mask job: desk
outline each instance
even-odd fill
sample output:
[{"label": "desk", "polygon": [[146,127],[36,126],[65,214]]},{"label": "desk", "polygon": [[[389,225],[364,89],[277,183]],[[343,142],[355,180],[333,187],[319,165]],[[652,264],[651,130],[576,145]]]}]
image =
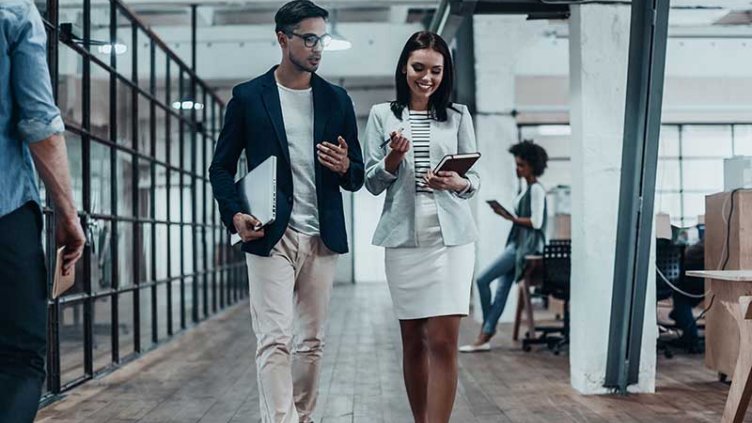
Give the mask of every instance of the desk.
[{"label": "desk", "polygon": [[752,282],[752,270],[704,270],[700,271],[686,271],[687,276],[710,279],[717,280],[737,282]]},{"label": "desk", "polygon": [[[731,193],[727,192],[706,196],[705,264],[705,268],[731,270],[752,269],[752,230],[752,190],[738,191],[734,196],[732,209]],[[738,323],[723,305],[719,307],[711,306],[705,317],[705,336],[706,340],[705,363],[709,369],[729,376],[734,372],[739,348]],[[706,290],[712,293],[707,297],[705,307],[709,305],[708,301],[712,298],[714,302],[737,302],[741,296],[752,296],[752,284],[735,280],[717,280],[709,276],[705,280]]]},{"label": "desk", "polygon": [[[740,296],[737,304],[731,301],[720,301],[737,322],[739,329],[739,351],[733,376],[721,423],[742,423],[752,395],[752,296]],[[717,281],[722,281],[752,283],[752,270],[734,270],[730,271],[686,271],[687,276],[711,279]]]}]

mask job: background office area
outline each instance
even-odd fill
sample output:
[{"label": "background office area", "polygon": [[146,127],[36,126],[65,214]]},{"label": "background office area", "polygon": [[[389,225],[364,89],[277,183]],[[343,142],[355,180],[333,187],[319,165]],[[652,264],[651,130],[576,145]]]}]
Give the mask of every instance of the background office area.
[{"label": "background office area", "polygon": [[[476,275],[501,252],[510,226],[484,203],[491,198],[509,206],[520,188],[509,146],[530,139],[549,151],[549,167],[540,179],[548,193],[549,238],[567,245],[565,288],[557,300],[546,291],[545,255],[528,278],[532,298],[528,303],[513,289],[491,352],[460,356],[460,385],[452,422],[604,421],[611,422],[720,421],[737,357],[745,355],[736,323],[725,304],[752,293],[752,283],[707,281],[698,294],[708,293],[693,310],[700,327],[700,350],[689,351],[671,342],[678,332],[671,318],[673,285],[686,290],[686,249],[703,241],[705,261],[697,270],[752,269],[752,245],[749,241],[752,176],[752,0],[674,0],[670,3],[654,206],[654,229],[637,380],[629,386],[630,395],[618,396],[606,383],[612,312],[632,6],[625,1],[569,2],[530,0],[332,0],[319,2],[330,11],[329,32],[336,38],[324,54],[319,74],[349,90],[362,134],[371,105],[394,99],[394,67],[406,39],[417,30],[433,29],[451,41],[457,72],[455,100],[470,107],[482,158],[477,166],[484,183],[472,206],[481,233],[476,248]],[[281,2],[260,0],[36,0],[47,26],[53,87],[64,119],[75,197],[89,243],[76,273],[76,286],[59,300],[50,300],[48,375],[39,421],[257,421],[258,411],[245,263],[241,253],[231,247],[212,198],[207,170],[232,86],[262,74],[280,60],[272,19]],[[409,422],[410,413],[401,380],[399,331],[386,286],[383,249],[370,244],[384,200],[365,191],[344,194],[351,251],[339,259],[316,422]],[[529,322],[525,305],[532,304],[536,325],[569,328],[549,334],[557,342],[523,346]],[[461,343],[471,342],[479,329],[480,309],[474,292],[472,316],[462,323]],[[521,324],[518,342],[512,340],[516,313]],[[49,228],[45,248],[51,251]]]}]

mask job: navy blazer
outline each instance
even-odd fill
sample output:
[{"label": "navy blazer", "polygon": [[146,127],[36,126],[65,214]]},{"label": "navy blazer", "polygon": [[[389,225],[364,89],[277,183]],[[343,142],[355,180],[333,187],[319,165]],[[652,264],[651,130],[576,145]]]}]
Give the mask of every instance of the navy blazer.
[{"label": "navy blazer", "polygon": [[[249,171],[271,156],[277,156],[277,196],[276,221],[265,228],[265,236],[257,240],[243,243],[242,250],[255,255],[267,256],[283,235],[288,225],[293,203],[293,184],[288,145],[277,84],[274,75],[275,67],[259,78],[234,86],[232,98],[226,108],[224,124],[217,142],[213,159],[209,170],[210,179],[223,222],[232,233],[236,232],[232,219],[235,214],[243,210],[234,186],[234,180],[240,155],[244,148]],[[315,179],[321,239],[330,250],[342,254],[348,252],[347,235],[340,188],[350,191],[357,191],[364,184],[364,166],[352,101],[344,89],[329,83],[314,73],[311,80],[314,114],[314,138],[311,147],[316,158],[316,144],[326,141],[336,144],[338,136],[343,136],[349,147],[350,169],[342,176],[324,167],[316,159],[315,168]]]}]

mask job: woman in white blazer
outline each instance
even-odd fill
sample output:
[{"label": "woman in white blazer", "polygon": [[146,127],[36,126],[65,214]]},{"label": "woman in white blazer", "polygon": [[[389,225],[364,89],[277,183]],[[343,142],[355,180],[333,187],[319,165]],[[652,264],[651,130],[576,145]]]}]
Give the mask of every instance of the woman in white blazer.
[{"label": "woman in white blazer", "polygon": [[365,136],[366,166],[366,187],[374,196],[386,191],[384,208],[373,239],[375,245],[386,247],[386,273],[395,313],[400,322],[403,346],[404,379],[415,422],[448,423],[454,401],[457,382],[457,339],[461,317],[468,314],[475,256],[474,248],[477,232],[468,201],[478,190],[480,183],[477,173],[472,170],[461,176],[454,172],[434,174],[432,170],[446,154],[477,152],[472,119],[466,106],[450,103],[454,76],[452,60],[446,42],[433,32],[417,32],[408,40],[399,59],[395,74],[397,97],[395,101],[374,106],[371,110]]}]

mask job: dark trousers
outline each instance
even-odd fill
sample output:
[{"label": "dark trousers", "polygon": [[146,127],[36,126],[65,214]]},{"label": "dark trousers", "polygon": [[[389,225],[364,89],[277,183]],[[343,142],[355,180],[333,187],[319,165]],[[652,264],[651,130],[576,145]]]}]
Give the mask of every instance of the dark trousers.
[{"label": "dark trousers", "polygon": [[45,258],[41,242],[42,221],[39,209],[33,202],[26,205],[7,215],[0,217],[0,423],[32,423],[38,409],[45,373],[46,333],[47,311],[46,303],[47,295]]},{"label": "dark trousers", "polygon": [[690,345],[698,342],[698,330],[693,312],[693,308],[697,306],[702,300],[702,299],[693,298],[674,292],[673,297],[673,309],[670,316],[676,323],[677,327],[681,329],[682,333],[682,340]]}]

